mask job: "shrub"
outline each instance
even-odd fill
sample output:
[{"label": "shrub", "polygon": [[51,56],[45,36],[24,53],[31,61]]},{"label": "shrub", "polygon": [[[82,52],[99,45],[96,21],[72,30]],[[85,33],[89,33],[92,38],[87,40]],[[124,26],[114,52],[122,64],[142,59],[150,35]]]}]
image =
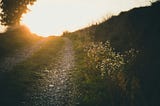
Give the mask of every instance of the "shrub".
[{"label": "shrub", "polygon": [[[131,95],[133,100],[135,98],[133,98],[135,94],[134,94],[130,92],[134,92],[139,88],[139,84],[138,79],[133,75],[128,73],[131,73],[128,69],[133,63],[135,59],[139,52],[138,50],[132,49],[128,50],[123,53],[124,54],[115,52],[114,48],[112,48],[110,42],[108,41],[104,42],[106,43],[98,42],[92,42],[85,48],[86,54],[86,61],[88,68],[88,70],[93,71],[95,71],[95,74],[102,79],[111,81],[116,86],[121,89],[124,93],[129,94],[130,97]],[[129,84],[129,86],[131,87],[127,88]]]}]

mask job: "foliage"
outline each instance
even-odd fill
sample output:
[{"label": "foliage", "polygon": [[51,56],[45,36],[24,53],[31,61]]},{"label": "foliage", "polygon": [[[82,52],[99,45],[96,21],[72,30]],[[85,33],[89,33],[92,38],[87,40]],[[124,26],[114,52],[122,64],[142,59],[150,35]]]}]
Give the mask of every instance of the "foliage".
[{"label": "foliage", "polygon": [[37,0],[1,0],[0,5],[0,6],[2,10],[2,12],[0,14],[1,20],[1,24],[9,26],[19,24],[22,14],[26,13],[28,9],[27,6],[29,5],[33,5],[33,3]]},{"label": "foliage", "polygon": [[111,78],[114,77],[111,75],[117,71],[122,71],[123,67],[125,63],[124,58],[124,56],[119,54],[119,53],[114,52],[114,49],[111,47],[109,42],[107,40],[104,44],[101,42],[95,42],[97,43],[92,42],[88,45],[86,49],[88,59],[87,57],[87,59],[88,65],[90,69],[95,70],[100,70],[101,76],[103,77],[107,76]]},{"label": "foliage", "polygon": [[[111,82],[121,90],[124,94],[128,95],[128,99],[131,95],[132,97],[130,100],[131,104],[135,104],[133,102],[136,98],[134,97],[135,95],[135,93],[131,93],[139,90],[139,84],[138,80],[135,75],[130,75],[131,71],[130,73],[127,69],[129,66],[130,68],[139,52],[138,50],[132,49],[129,50],[124,52],[123,54],[115,52],[115,49],[111,47],[109,40],[104,43],[100,42],[92,42],[88,45],[87,46],[85,50],[87,55],[86,56],[87,69],[91,71],[94,71],[96,75],[107,83]],[[132,89],[127,88],[129,85]],[[110,86],[112,86],[111,84]],[[114,87],[113,89],[115,89]],[[112,96],[114,96],[113,94]]]},{"label": "foliage", "polygon": [[92,36],[85,32],[78,31],[73,33],[68,34],[68,37],[74,42],[74,46],[76,53],[76,61],[75,82],[77,86],[77,99],[78,105],[83,106],[107,106],[105,105],[111,106],[115,105],[124,106],[124,104],[128,105],[135,104],[135,98],[138,93],[139,87],[139,81],[135,75],[130,73],[130,68],[133,64],[134,63],[136,58],[139,53],[136,49],[131,49],[122,53],[116,51],[111,45],[109,41],[103,42],[96,42],[92,41],[94,40]]}]

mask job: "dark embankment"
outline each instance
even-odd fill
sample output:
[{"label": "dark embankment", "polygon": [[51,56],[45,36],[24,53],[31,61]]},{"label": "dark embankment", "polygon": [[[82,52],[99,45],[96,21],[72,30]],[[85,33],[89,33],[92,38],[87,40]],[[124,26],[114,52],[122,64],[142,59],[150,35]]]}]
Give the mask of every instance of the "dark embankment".
[{"label": "dark embankment", "polygon": [[137,49],[147,48],[153,45],[155,46],[154,47],[154,48],[159,49],[156,47],[160,45],[154,45],[153,43],[154,41],[154,43],[158,42],[160,31],[160,15],[158,14],[160,9],[160,3],[158,2],[153,4],[149,7],[136,8],[131,10],[127,12],[123,12],[119,15],[117,16],[113,16],[113,17],[97,26],[95,26],[95,39],[103,41],[105,40],[109,40],[112,42],[113,46],[120,50],[121,51],[128,48],[139,48]]}]

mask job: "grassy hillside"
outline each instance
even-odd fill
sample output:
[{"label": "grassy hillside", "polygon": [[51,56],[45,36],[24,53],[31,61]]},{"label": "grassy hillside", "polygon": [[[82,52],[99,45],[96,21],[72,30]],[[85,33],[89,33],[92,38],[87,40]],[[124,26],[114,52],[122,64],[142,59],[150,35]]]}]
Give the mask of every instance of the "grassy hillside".
[{"label": "grassy hillside", "polygon": [[112,45],[118,49],[122,50],[130,47],[143,48],[144,45],[152,45],[152,42],[156,41],[157,42],[158,37],[159,39],[160,29],[159,31],[160,25],[160,15],[158,14],[160,9],[160,3],[158,2],[155,3],[151,5],[153,6],[148,7],[144,7],[138,8],[133,9],[127,12],[123,12],[119,15],[118,16],[114,16],[108,20],[100,24],[95,27],[95,38],[101,41],[105,40],[109,40],[114,43]]},{"label": "grassy hillside", "polygon": [[[84,106],[147,106],[159,106],[160,104],[159,100],[160,96],[160,76],[159,68],[160,62],[160,45],[159,41],[160,37],[160,17],[159,13],[160,9],[160,2],[157,2],[148,7],[135,8],[127,12],[123,12],[117,16],[113,16],[108,20],[100,24],[96,25],[77,31],[73,33],[68,33],[68,36],[74,41],[77,58],[77,79],[76,83],[77,83],[80,94],[78,101],[80,101],[79,105]],[[108,43],[104,42],[108,41]]]},{"label": "grassy hillside", "polygon": [[36,35],[31,33],[28,28],[27,28],[24,26],[18,26],[20,27],[8,28],[8,30],[6,32],[2,33],[0,33],[0,58],[4,56],[5,55],[11,54],[18,49],[28,46],[32,44],[41,39],[41,38]]}]

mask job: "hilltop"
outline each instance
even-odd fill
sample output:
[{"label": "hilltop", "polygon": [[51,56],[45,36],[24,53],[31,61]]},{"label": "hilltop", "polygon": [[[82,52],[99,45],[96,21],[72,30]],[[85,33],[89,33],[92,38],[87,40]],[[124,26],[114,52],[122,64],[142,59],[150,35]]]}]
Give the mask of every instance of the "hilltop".
[{"label": "hilltop", "polygon": [[102,23],[98,25],[91,27],[90,28],[94,30],[94,35],[96,40],[101,41],[103,41],[108,40],[112,42],[113,46],[122,51],[123,50],[129,48],[142,48],[150,45],[151,46],[153,42],[156,43],[160,37],[159,34],[160,36],[160,15],[158,14],[160,9],[160,2],[155,2],[157,3],[153,3],[151,6],[147,7],[135,8],[129,11],[120,13],[118,16],[114,16]]}]

